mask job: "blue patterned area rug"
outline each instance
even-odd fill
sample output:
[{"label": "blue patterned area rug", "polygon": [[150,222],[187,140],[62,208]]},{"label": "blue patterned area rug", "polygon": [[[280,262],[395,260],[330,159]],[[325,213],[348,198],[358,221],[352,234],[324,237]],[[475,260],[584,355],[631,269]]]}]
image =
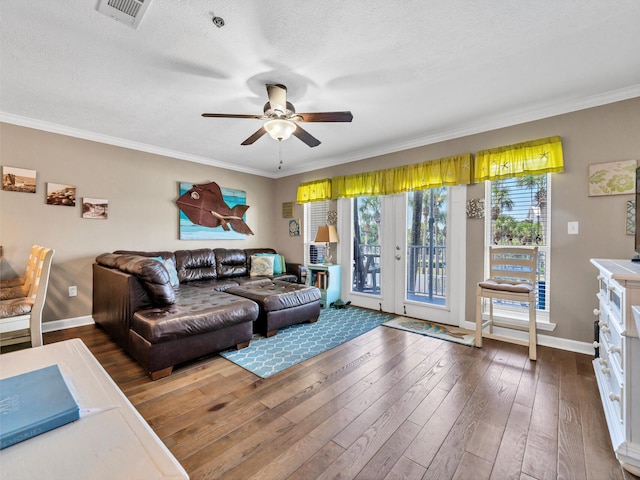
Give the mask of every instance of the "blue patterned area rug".
[{"label": "blue patterned area rug", "polygon": [[468,330],[456,327],[434,323],[427,321],[404,317],[395,317],[383,325],[390,327],[429,336],[470,346],[475,346],[475,333]]},{"label": "blue patterned area rug", "polygon": [[363,334],[381,325],[394,317],[394,315],[353,307],[342,309],[323,309],[317,322],[312,324],[306,323],[294,325],[285,328],[278,331],[277,335],[267,338],[255,334],[248,348],[240,350],[228,350],[219,354],[247,370],[263,378],[267,378],[290,367],[322,353]]}]

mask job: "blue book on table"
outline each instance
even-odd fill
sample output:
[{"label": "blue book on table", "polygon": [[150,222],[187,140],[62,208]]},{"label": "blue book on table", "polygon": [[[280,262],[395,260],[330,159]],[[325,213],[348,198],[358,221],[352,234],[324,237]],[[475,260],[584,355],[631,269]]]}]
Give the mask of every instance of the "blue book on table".
[{"label": "blue book on table", "polygon": [[79,408],[68,387],[57,365],[47,367],[12,377],[0,380],[0,450],[76,420],[79,418]]}]

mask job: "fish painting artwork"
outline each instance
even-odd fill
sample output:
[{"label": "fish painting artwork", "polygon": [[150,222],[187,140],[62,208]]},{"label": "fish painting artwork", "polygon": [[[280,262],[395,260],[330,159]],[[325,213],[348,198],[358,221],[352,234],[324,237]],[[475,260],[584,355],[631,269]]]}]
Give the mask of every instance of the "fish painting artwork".
[{"label": "fish painting artwork", "polygon": [[200,185],[193,184],[191,188],[179,197],[176,202],[181,211],[195,224],[213,228],[221,226],[224,231],[229,231],[231,227],[236,232],[247,235],[253,235],[253,232],[245,222],[243,217],[249,206],[247,205],[236,205],[232,208],[225,202],[221,188],[214,182]]}]

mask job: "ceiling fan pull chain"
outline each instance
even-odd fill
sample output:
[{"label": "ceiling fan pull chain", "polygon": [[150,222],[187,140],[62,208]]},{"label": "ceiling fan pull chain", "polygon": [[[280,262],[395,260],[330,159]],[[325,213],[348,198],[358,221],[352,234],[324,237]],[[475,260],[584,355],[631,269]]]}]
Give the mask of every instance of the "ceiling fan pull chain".
[{"label": "ceiling fan pull chain", "polygon": [[283,163],[282,156],[282,141],[278,142],[279,157],[279,161],[278,170],[281,170],[282,168]]}]

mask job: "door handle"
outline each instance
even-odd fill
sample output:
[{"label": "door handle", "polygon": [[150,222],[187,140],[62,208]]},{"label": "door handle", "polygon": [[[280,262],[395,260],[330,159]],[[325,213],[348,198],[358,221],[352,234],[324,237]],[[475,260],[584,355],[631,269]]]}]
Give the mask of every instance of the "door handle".
[{"label": "door handle", "polygon": [[401,260],[402,257],[400,255],[396,255],[395,258],[397,260]]}]

